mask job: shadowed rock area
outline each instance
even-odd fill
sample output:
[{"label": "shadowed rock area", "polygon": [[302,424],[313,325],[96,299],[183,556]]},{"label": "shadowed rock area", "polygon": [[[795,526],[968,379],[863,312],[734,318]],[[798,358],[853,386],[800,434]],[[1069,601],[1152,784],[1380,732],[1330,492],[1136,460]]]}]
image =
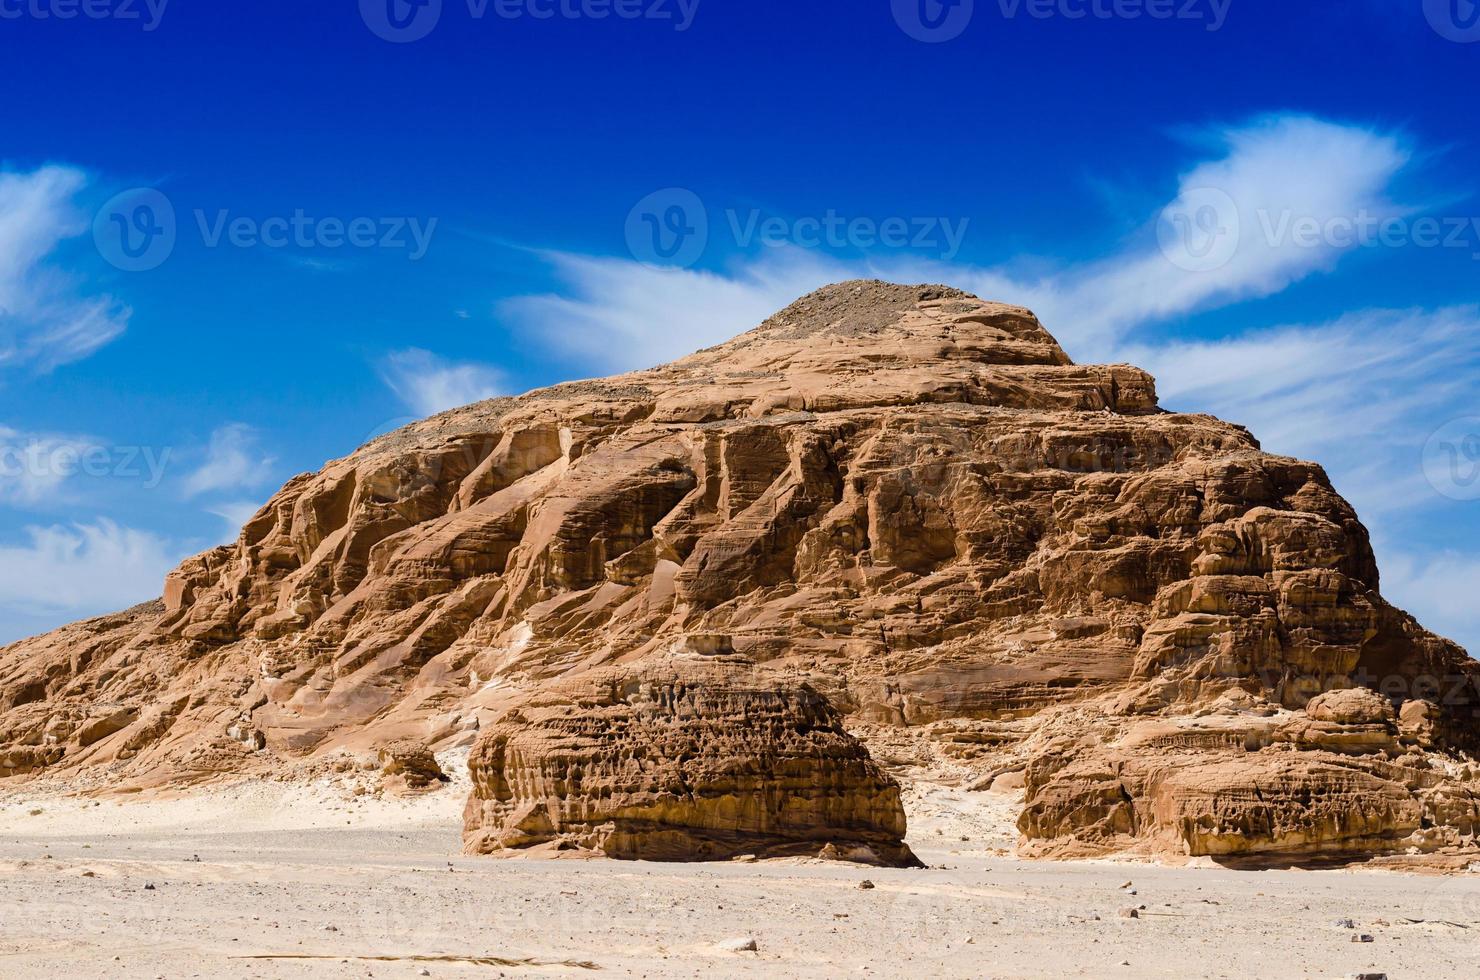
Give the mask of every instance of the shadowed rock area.
[{"label": "shadowed rock area", "polygon": [[162,601],[0,649],[0,775],[151,785],[275,770],[289,759],[414,741],[438,749],[476,744],[467,828],[470,847],[577,847],[625,857],[699,857],[828,845],[904,862],[898,785],[869,759],[869,749],[901,779],[942,776],[968,788],[1021,779],[1023,851],[1050,857],[1134,851],[1232,858],[1470,852],[1480,812],[1473,752],[1480,734],[1480,664],[1384,601],[1366,530],[1317,464],[1266,454],[1241,426],[1158,409],[1152,377],[1131,366],[1075,366],[1030,312],[941,287],[849,282],[818,290],[736,339],[659,368],[479,403],[414,424],[287,484],[246,526],[237,542],[188,560],[166,580]]}]

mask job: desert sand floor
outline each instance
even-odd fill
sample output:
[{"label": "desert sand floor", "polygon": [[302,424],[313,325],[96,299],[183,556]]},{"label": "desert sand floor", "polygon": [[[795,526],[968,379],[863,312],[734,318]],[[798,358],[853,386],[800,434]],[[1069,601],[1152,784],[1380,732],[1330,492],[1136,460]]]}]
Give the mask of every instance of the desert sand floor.
[{"label": "desert sand floor", "polygon": [[[587,861],[469,859],[459,854],[459,813],[467,785],[460,782],[417,801],[348,796],[340,784],[247,784],[165,800],[85,799],[25,786],[0,792],[0,977],[291,977],[742,976],[769,977],[1341,977],[1383,972],[1392,977],[1480,977],[1480,874],[1436,878],[1376,871],[1237,871],[1116,862],[1028,863],[1011,858],[1011,798],[916,785],[908,793],[912,844],[929,869],[903,872],[812,861],[675,865]],[[752,940],[756,951],[734,951],[734,940]],[[1139,919],[1119,914],[1140,905]]]}]

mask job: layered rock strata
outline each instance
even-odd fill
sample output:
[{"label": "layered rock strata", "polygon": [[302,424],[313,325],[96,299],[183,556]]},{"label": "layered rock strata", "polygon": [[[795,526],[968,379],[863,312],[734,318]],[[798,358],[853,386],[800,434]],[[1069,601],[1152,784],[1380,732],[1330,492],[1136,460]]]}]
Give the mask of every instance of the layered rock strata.
[{"label": "layered rock strata", "polygon": [[[583,699],[599,712],[629,713],[659,743],[691,722],[592,699],[614,669],[666,690],[651,664],[742,658],[778,686],[750,685],[775,719],[814,695],[901,772],[963,768],[977,786],[1019,777],[1028,793],[1020,827],[1029,853],[1063,855],[1137,848],[1195,854],[1365,852],[1467,846],[1479,724],[1476,662],[1384,601],[1367,532],[1317,464],[1264,453],[1248,430],[1213,418],[1161,411],[1151,377],[1133,366],[1076,366],[1030,312],[941,287],[852,282],[820,289],[736,339],[655,369],[470,405],[412,425],[286,484],[229,545],[188,560],[166,580],[162,601],[0,649],[0,773],[172,783],[273,768],[286,758],[375,749],[407,738],[440,749],[477,743],[483,801],[469,811],[474,846],[529,839],[620,851],[632,836],[606,802],[553,775],[534,747],[520,769],[551,795],[498,797],[490,739],[544,746],[566,738],[549,719],[512,731],[545,698]],[[841,826],[786,832],[811,843],[868,819],[884,830],[891,785],[827,752],[792,757],[784,739],[757,759],[805,758],[842,803],[807,802],[800,811],[836,814]],[[582,762],[650,808],[654,791],[607,770],[628,746],[591,742]],[[702,792],[666,813],[706,834],[715,812]],[[1313,698],[1355,687],[1375,691],[1388,708],[1343,707]],[[524,826],[530,804],[551,823]]]},{"label": "layered rock strata", "polygon": [[897,783],[881,771],[861,744],[845,731],[838,712],[815,689],[759,670],[740,657],[662,659],[641,667],[606,667],[546,686],[485,729],[469,762],[475,785],[464,816],[467,849],[482,854],[549,844],[558,850],[581,849],[624,859],[699,860],[754,856],[816,855],[829,846],[840,857],[869,863],[918,864],[904,843],[905,819]]}]

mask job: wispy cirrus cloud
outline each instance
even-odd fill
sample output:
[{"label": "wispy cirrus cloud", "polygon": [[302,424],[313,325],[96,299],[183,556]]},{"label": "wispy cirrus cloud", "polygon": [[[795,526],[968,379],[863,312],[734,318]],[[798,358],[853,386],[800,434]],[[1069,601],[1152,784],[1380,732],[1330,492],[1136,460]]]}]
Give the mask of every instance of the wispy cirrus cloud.
[{"label": "wispy cirrus cloud", "polygon": [[56,267],[49,261],[61,242],[84,233],[89,227],[73,201],[88,183],[85,174],[71,167],[46,166],[31,172],[0,172],[0,367],[24,367],[45,373],[65,364],[85,358],[124,332],[132,312],[108,295],[90,295],[75,276]]},{"label": "wispy cirrus cloud", "polygon": [[384,357],[379,366],[381,378],[407,407],[420,415],[427,416],[503,394],[503,378],[496,369],[480,363],[450,361],[424,349],[410,348],[390,353]]},{"label": "wispy cirrus cloud", "polygon": [[653,266],[627,259],[584,256],[565,253],[544,253],[568,292],[518,297],[504,302],[499,310],[533,339],[575,362],[595,369],[622,370],[647,367],[719,342],[751,328],[798,296],[835,280],[859,274],[854,267],[802,249],[788,248],[774,250],[726,275],[697,270]]},{"label": "wispy cirrus cloud", "polygon": [[26,433],[0,424],[0,503],[29,506],[54,498],[65,483],[75,473],[78,460],[100,448],[97,441],[84,437],[42,433]]},{"label": "wispy cirrus cloud", "polygon": [[1079,342],[1098,350],[1134,328],[1216,304],[1271,295],[1313,274],[1333,268],[1343,253],[1357,246],[1328,240],[1306,245],[1293,233],[1296,222],[1328,227],[1333,221],[1369,216],[1375,222],[1405,214],[1405,209],[1390,200],[1390,186],[1413,156],[1401,135],[1299,115],[1273,115],[1239,126],[1202,132],[1200,140],[1220,155],[1193,166],[1178,178],[1177,194],[1126,250],[1105,260],[1069,269],[1059,276],[1029,285],[1047,317],[1073,324]]},{"label": "wispy cirrus cloud", "polygon": [[211,492],[234,491],[263,485],[271,478],[274,459],[260,448],[258,434],[252,427],[241,423],[231,423],[217,428],[212,433],[204,462],[184,478],[183,489],[187,497],[194,497]]},{"label": "wispy cirrus cloud", "polygon": [[982,267],[919,259],[848,262],[802,248],[770,249],[724,273],[649,265],[630,259],[544,252],[564,288],[560,292],[507,299],[499,310],[531,339],[582,363],[613,369],[648,366],[732,336],[808,290],[841,278],[873,276],[900,281],[940,281],[1033,308],[1076,358],[1107,360],[1129,333],[1200,309],[1272,294],[1332,266],[1360,243],[1304,242],[1293,232],[1297,221],[1321,225],[1366,217],[1378,222],[1408,212],[1392,201],[1391,185],[1415,155],[1401,134],[1286,113],[1192,135],[1214,155],[1176,177],[1176,195],[1113,255],[1025,278],[1008,267]]}]

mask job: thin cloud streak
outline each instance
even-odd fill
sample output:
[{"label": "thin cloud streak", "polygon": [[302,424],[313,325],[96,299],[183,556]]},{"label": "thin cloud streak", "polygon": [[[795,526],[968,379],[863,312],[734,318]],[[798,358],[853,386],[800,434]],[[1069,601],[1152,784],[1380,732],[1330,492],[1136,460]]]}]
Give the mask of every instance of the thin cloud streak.
[{"label": "thin cloud streak", "polygon": [[449,361],[424,349],[410,348],[389,354],[381,362],[379,375],[408,408],[423,416],[429,416],[454,408],[495,397],[503,393],[502,376],[496,369],[478,363]]},{"label": "thin cloud streak", "polygon": [[192,498],[210,492],[236,490],[262,485],[270,477],[273,458],[262,453],[258,446],[258,435],[252,427],[238,422],[218,427],[212,432],[206,459],[202,465],[185,478],[183,488],[185,495]]},{"label": "thin cloud streak", "polygon": [[125,332],[132,311],[109,296],[86,296],[73,276],[53,266],[48,260],[62,241],[84,234],[88,227],[73,200],[87,185],[86,175],[73,168],[50,166],[28,173],[0,171],[0,369],[25,367],[43,374],[89,356]]}]

